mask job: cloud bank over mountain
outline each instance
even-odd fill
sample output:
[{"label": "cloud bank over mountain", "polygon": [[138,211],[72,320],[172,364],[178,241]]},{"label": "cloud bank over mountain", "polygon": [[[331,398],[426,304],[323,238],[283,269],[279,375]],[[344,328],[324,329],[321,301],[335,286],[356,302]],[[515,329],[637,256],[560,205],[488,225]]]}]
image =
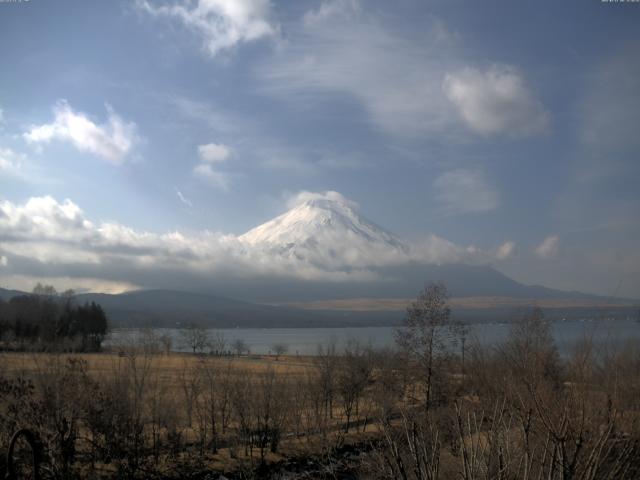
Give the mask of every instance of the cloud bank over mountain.
[{"label": "cloud bank over mountain", "polygon": [[484,264],[505,257],[505,245],[488,252],[473,246],[462,247],[433,234],[421,241],[412,244],[406,243],[358,214],[356,204],[336,191],[321,192],[300,192],[289,200],[290,211],[239,236],[208,231],[185,233],[176,231],[160,234],[135,230],[115,222],[95,223],[87,218],[81,208],[69,199],[60,202],[51,197],[33,197],[21,205],[6,201],[0,202],[0,254],[4,260],[1,266],[4,276],[39,279],[66,277],[91,280],[88,288],[100,289],[104,282],[151,287],[158,286],[158,277],[162,276],[163,285],[180,286],[187,278],[192,282],[206,282],[212,278],[231,277],[236,279],[274,277],[327,282],[386,281],[379,269],[415,264],[469,263]]}]

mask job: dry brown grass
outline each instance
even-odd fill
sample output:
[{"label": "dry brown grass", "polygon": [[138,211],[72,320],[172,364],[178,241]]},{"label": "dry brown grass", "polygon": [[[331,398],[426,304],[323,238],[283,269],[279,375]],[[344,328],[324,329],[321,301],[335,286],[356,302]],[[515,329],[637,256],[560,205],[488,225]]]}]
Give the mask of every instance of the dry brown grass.
[{"label": "dry brown grass", "polygon": [[[263,356],[221,357],[183,353],[161,354],[145,354],[139,350],[130,350],[125,352],[77,353],[0,352],[0,374],[8,378],[21,378],[33,380],[39,386],[42,379],[49,375],[61,372],[71,359],[84,362],[84,370],[89,377],[97,381],[135,375],[132,369],[138,369],[137,375],[145,378],[146,391],[144,402],[150,402],[149,395],[160,394],[168,406],[172,404],[172,415],[181,433],[184,450],[178,455],[187,457],[196,451],[199,434],[195,418],[193,426],[187,421],[186,406],[184,394],[185,383],[201,373],[201,367],[217,369],[221,372],[230,370],[232,379],[245,377],[259,385],[261,375],[273,373],[292,382],[317,369],[312,357],[288,356]],[[233,448],[221,447],[215,455],[208,451],[198,455],[203,465],[221,471],[233,471],[241,467],[242,462],[247,462],[241,447],[237,446]],[[317,439],[288,437],[277,453],[267,453],[267,461],[272,462],[291,456],[304,455],[323,448],[315,444]],[[235,441],[237,422],[232,419],[227,434],[220,434],[220,441],[225,444]],[[177,461],[164,455],[159,461],[164,465],[158,468],[169,470]],[[97,466],[105,477],[113,474],[114,465]],[[89,433],[82,427],[81,436],[86,437]],[[207,386],[200,384],[199,391],[205,391]],[[254,461],[257,454],[254,447]]]},{"label": "dry brown grass", "polygon": [[[264,373],[269,369],[273,370],[278,374],[297,375],[306,373],[310,368],[314,368],[312,357],[288,356],[280,356],[277,361],[274,356],[259,356],[227,357],[201,356],[183,353],[173,353],[169,355],[156,354],[149,356],[154,370],[161,371],[164,376],[171,377],[185,369],[195,367],[204,360],[224,366],[230,365],[232,369],[246,371],[253,373]],[[127,361],[127,354],[122,356],[116,352],[90,353],[63,353],[59,354],[20,352],[2,352],[0,358],[1,370],[7,373],[27,373],[36,371],[41,366],[51,361],[53,355],[64,361],[68,358],[82,359],[87,362],[88,374],[95,375],[110,372],[119,364]]]}]

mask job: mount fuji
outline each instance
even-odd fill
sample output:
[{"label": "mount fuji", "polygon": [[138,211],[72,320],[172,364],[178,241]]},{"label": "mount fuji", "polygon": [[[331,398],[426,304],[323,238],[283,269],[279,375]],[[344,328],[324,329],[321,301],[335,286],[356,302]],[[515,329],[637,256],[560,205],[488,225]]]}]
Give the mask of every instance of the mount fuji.
[{"label": "mount fuji", "polygon": [[326,269],[361,268],[390,263],[396,263],[408,260],[410,249],[399,238],[358,214],[350,203],[343,199],[315,198],[304,201],[285,213],[252,229],[239,237],[240,241],[254,248],[266,250],[269,254],[310,263]]},{"label": "mount fuji", "polygon": [[245,278],[242,283],[234,285],[233,279],[226,279],[225,294],[251,301],[274,303],[310,302],[358,298],[412,298],[428,282],[440,282],[445,283],[453,297],[502,297],[536,299],[582,298],[593,297],[576,292],[565,292],[540,286],[527,286],[509,278],[488,264],[495,256],[474,247],[464,248],[433,234],[422,246],[411,245],[359,214],[355,205],[337,192],[324,192],[299,199],[289,211],[258,226],[239,236],[238,240],[249,249],[261,251],[260,258],[272,258],[287,262],[298,271],[311,267],[316,272],[342,274],[330,278],[323,274],[293,279],[285,275],[273,275],[253,280]]},{"label": "mount fuji", "polygon": [[403,243],[395,236],[356,213],[354,209],[345,201],[323,199],[306,200],[285,213],[267,222],[252,229],[240,237],[241,240],[254,244],[263,243],[286,245],[296,244],[317,245],[322,240],[333,240],[336,236],[356,238],[361,238],[371,243],[384,245],[389,248],[406,249]]}]

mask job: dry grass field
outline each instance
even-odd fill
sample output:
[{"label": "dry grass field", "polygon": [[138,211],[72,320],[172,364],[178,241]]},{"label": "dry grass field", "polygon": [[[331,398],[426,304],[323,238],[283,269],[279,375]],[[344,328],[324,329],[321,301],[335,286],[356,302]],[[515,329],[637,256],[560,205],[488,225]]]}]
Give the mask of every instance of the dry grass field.
[{"label": "dry grass field", "polygon": [[[443,338],[431,337],[442,330],[424,328],[393,351],[379,351],[353,344],[340,353],[325,350],[312,357],[284,356],[219,356],[173,353],[166,355],[140,344],[105,353],[0,353],[0,449],[5,449],[13,432],[24,427],[36,432],[42,442],[44,478],[216,478],[223,473],[226,478],[355,478],[421,480],[459,479],[470,480],[537,478],[560,480],[634,479],[640,477],[640,345],[631,344],[621,350],[600,352],[586,339],[568,359],[559,357],[547,322],[537,313],[514,324],[507,340],[495,349],[469,345],[464,358],[434,347]],[[5,470],[0,458],[0,474]]]},{"label": "dry grass field", "polygon": [[[320,386],[318,361],[313,357],[285,356],[229,356],[221,357],[178,353],[164,354],[146,354],[141,350],[129,349],[116,352],[84,353],[0,352],[0,378],[25,380],[34,386],[34,396],[55,392],[55,401],[48,405],[50,419],[71,418],[75,421],[76,461],[86,456],[100,444],[102,450],[121,448],[124,458],[116,462],[106,461],[104,456],[88,465],[79,461],[75,472],[93,476],[170,476],[178,466],[192,470],[208,470],[238,474],[259,465],[277,464],[287,459],[321,455],[333,446],[362,442],[378,430],[372,421],[362,423],[359,414],[349,412],[351,427],[344,429],[345,412],[336,395],[328,405]],[[55,444],[56,426],[40,424],[36,413],[28,411],[21,399],[0,398],[0,402],[8,400],[9,408],[17,405],[20,426],[30,426],[38,433],[47,435],[49,444]],[[120,432],[122,422],[138,426],[139,430]],[[115,447],[109,445],[111,435],[122,436]],[[128,451],[139,449],[134,463],[128,456]],[[98,422],[98,431],[90,424]],[[368,411],[361,402],[361,412]],[[44,434],[45,429],[54,433]]]},{"label": "dry grass field", "polygon": [[[276,360],[275,356],[260,355],[220,357],[205,355],[200,356],[187,353],[172,353],[168,355],[154,355],[149,357],[153,372],[161,374],[164,379],[170,382],[178,377],[179,373],[185,370],[192,370],[204,361],[220,367],[228,367],[235,371],[248,371],[256,373],[263,373],[269,370],[273,370],[279,375],[301,375],[314,368],[313,357],[303,356],[281,356]],[[65,363],[71,358],[83,360],[86,364],[88,374],[92,376],[98,376],[121,370],[122,366],[127,360],[127,356],[114,351],[97,353],[63,353],[57,354],[34,352],[0,352],[0,371],[11,373],[33,374],[54,363]]]}]

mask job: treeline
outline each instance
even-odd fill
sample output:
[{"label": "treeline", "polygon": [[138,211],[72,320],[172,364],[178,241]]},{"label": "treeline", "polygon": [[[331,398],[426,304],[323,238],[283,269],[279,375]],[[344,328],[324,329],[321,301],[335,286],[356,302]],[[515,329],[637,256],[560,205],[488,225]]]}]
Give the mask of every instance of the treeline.
[{"label": "treeline", "polygon": [[0,299],[0,346],[5,349],[32,350],[56,348],[77,351],[99,351],[103,340],[108,330],[108,319],[101,306],[93,302],[80,305],[76,303],[74,292],[70,290],[60,294],[52,287],[39,284],[33,289],[33,294],[16,296],[7,301]]}]

